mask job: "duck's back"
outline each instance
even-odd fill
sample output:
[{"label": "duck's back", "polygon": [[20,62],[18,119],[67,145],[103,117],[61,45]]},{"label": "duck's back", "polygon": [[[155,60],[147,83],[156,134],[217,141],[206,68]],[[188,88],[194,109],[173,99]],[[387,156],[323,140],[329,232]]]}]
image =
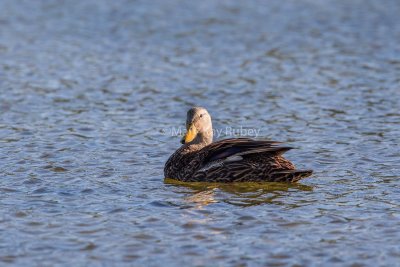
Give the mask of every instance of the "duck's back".
[{"label": "duck's back", "polygon": [[199,150],[188,153],[183,153],[179,150],[168,160],[165,169],[165,176],[167,177],[189,182],[290,182],[294,182],[311,175],[312,171],[308,170],[296,170],[294,165],[281,155],[292,147],[284,146],[278,142],[262,140],[254,140],[246,138],[238,138],[236,139],[227,139],[215,142]]}]

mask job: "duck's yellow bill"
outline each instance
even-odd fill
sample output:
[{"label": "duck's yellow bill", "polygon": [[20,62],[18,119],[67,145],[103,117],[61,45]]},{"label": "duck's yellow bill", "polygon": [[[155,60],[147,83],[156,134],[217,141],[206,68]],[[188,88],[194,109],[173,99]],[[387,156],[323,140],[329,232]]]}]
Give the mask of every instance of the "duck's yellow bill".
[{"label": "duck's yellow bill", "polygon": [[191,142],[196,136],[197,135],[197,131],[195,127],[193,126],[195,125],[190,125],[188,128],[188,129],[185,135],[182,139],[181,142],[182,144]]}]

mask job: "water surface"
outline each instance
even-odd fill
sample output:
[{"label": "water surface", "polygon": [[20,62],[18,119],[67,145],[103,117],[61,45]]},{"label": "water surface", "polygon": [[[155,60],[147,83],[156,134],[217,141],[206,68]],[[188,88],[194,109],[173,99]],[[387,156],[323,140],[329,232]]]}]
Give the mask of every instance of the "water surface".
[{"label": "water surface", "polygon": [[[400,2],[395,0],[281,1],[105,1],[23,1],[3,0],[0,6],[0,265],[60,266],[113,265],[149,266],[396,266],[400,261],[400,183],[399,179],[400,163],[399,140],[400,130]],[[194,104],[207,107],[214,119],[214,128],[239,127],[259,129],[262,137],[287,142],[298,148],[286,154],[298,167],[315,169],[315,175],[299,184],[233,185],[181,184],[163,180],[163,163],[179,145],[180,137],[171,135],[173,128],[184,126],[186,110]]]}]

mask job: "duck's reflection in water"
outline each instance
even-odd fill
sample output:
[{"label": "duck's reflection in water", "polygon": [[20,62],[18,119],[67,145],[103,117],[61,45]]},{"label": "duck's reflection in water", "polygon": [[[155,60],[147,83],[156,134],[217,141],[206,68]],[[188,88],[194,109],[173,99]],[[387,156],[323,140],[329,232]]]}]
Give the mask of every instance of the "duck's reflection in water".
[{"label": "duck's reflection in water", "polygon": [[[213,203],[222,202],[243,207],[264,204],[287,204],[282,202],[282,197],[288,194],[289,191],[298,192],[300,191],[309,192],[313,190],[312,186],[305,185],[297,183],[234,183],[227,184],[219,183],[186,183],[170,179],[165,179],[165,183],[176,188],[176,193],[183,194],[185,202],[189,204],[195,204],[196,207],[202,207]],[[297,204],[291,204],[295,206]]]},{"label": "duck's reflection in water", "polygon": [[186,197],[185,196],[185,201],[189,203],[193,203],[196,204],[196,207],[200,208],[204,206],[206,206],[212,203],[216,203],[218,202],[215,198],[215,190],[217,189],[207,189],[209,190],[200,191]]}]

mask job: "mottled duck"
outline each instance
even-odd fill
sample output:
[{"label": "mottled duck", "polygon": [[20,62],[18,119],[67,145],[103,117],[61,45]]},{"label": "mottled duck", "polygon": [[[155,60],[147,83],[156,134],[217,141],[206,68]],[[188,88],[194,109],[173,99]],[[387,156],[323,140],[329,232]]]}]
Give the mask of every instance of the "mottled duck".
[{"label": "mottled duck", "polygon": [[165,165],[164,172],[165,178],[174,179],[185,182],[215,182],[220,183],[243,182],[296,182],[312,174],[312,170],[297,170],[293,164],[281,155],[292,148],[279,142],[264,140],[256,140],[248,138],[232,138],[219,141],[213,142],[213,133],[211,117],[205,108],[199,107],[194,107],[188,110],[186,124],[187,131],[182,140],[182,146],[174,153],[170,157]]}]

